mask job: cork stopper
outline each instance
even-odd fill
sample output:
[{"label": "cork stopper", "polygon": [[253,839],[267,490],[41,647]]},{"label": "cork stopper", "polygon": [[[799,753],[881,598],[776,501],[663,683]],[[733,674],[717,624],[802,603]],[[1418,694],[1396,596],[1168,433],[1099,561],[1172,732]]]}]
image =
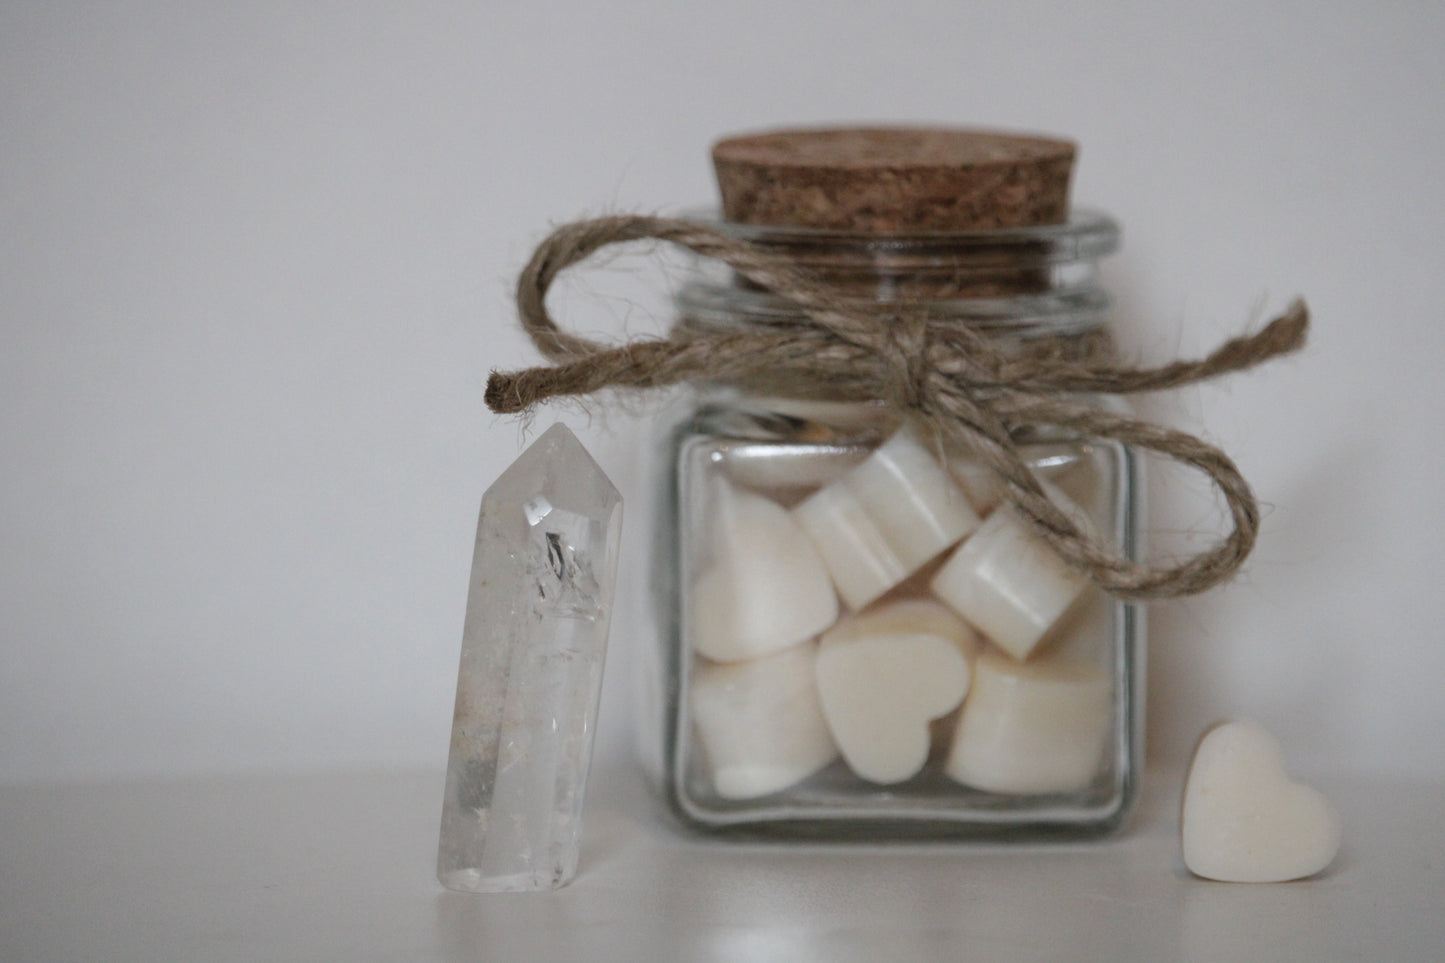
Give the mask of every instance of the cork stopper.
[{"label": "cork stopper", "polygon": [[1067,219],[1069,187],[1075,144],[1059,139],[963,129],[929,128],[845,128],[777,131],[727,138],[715,144],[712,154],[727,220],[745,223],[881,233],[981,230],[1062,223]]}]

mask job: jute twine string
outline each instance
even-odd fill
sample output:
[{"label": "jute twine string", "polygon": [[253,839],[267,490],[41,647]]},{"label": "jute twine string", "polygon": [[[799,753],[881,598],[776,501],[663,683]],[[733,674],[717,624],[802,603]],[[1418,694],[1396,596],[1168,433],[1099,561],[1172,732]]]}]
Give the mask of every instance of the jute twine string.
[{"label": "jute twine string", "polygon": [[[878,303],[864,305],[793,266],[786,258],[702,224],[658,217],[616,216],[565,224],[540,244],[518,281],[517,302],[523,327],[552,365],[512,372],[492,372],[484,398],[494,413],[521,413],[552,397],[590,394],[605,388],[657,388],[695,380],[827,384],[847,398],[884,401],[927,420],[942,437],[972,451],[1005,481],[1006,498],[1021,517],[1067,562],[1115,597],[1138,600],[1199,593],[1233,576],[1253,547],[1261,518],[1257,501],[1235,464],[1224,452],[1186,433],[1108,411],[1079,400],[1080,394],[1128,394],[1174,388],[1249,368],[1302,347],[1308,326],[1307,306],[1299,300],[1255,334],[1228,340],[1205,358],[1148,368],[1120,366],[1104,348],[1070,352],[1056,339],[1036,339],[1030,351],[1007,350],[987,335],[952,320],[931,317],[926,302],[880,312]],[[1087,438],[1119,441],[1195,468],[1209,478],[1225,500],[1232,528],[1217,544],[1176,564],[1152,567],[1123,557],[1050,500],[1020,456],[1013,434],[1023,428],[1057,428]],[[682,321],[664,338],[645,338],[611,347],[562,331],[545,308],[546,294],[559,273],[606,247],[643,238],[670,242],[729,264],[740,275],[797,307],[798,321],[727,328]]]}]

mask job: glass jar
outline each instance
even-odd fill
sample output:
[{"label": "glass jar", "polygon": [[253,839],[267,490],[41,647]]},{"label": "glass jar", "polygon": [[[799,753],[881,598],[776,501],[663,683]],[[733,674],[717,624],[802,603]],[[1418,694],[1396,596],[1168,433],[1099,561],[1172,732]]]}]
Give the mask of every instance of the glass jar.
[{"label": "glass jar", "polygon": [[[930,428],[879,402],[856,400],[821,378],[813,383],[701,383],[667,441],[667,525],[655,580],[664,606],[662,774],[671,808],[685,825],[709,833],[849,839],[1089,836],[1121,827],[1135,798],[1142,763],[1144,619],[1138,606],[1109,597],[1066,567],[1001,500],[1000,483],[967,452],[944,447]],[[1099,213],[1075,212],[1063,224],[981,231],[882,234],[702,221],[790,260],[881,315],[908,304],[988,335],[1013,351],[1047,340],[1064,352],[1101,336],[1109,302],[1095,263],[1118,246],[1116,223]],[[1141,488],[1136,456],[1120,444],[1033,430],[1015,433],[1020,452],[1055,502],[1136,559]],[[792,304],[725,271],[700,267],[678,296],[678,311],[689,324],[711,327],[784,324],[798,317]]]}]

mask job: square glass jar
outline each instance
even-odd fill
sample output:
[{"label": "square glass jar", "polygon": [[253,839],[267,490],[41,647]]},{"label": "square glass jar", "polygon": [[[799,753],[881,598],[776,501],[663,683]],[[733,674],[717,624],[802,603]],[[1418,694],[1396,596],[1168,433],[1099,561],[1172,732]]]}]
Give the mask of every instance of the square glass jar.
[{"label": "square glass jar", "polygon": [[[881,404],[851,400],[836,384],[706,384],[667,440],[667,519],[657,576],[667,629],[661,655],[664,794],[681,823],[701,832],[731,835],[825,839],[1095,837],[1121,828],[1134,802],[1142,763],[1144,633],[1143,610],[1084,583],[1037,541],[1001,498],[1000,485],[971,453],[943,448],[927,426]],[[1085,337],[1098,330],[1108,304],[1092,262],[1115,245],[1118,231],[1106,217],[1084,213],[1056,226],[881,240],[813,230],[731,227],[755,241],[791,250],[874,302],[928,301],[930,311],[1009,341]],[[1021,428],[1014,441],[1052,499],[1130,558],[1137,558],[1141,495],[1138,460],[1128,446]],[[685,319],[703,325],[773,324],[794,309],[731,278],[702,278],[685,288],[678,302]]]}]

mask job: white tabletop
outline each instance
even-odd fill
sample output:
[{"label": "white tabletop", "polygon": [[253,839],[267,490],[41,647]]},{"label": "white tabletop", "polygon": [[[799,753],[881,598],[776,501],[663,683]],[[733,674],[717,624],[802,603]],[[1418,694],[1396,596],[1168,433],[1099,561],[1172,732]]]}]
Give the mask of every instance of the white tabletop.
[{"label": "white tabletop", "polygon": [[1114,841],[1074,845],[829,846],[710,843],[669,828],[634,772],[603,773],[591,788],[581,868],[576,882],[556,893],[472,896],[443,891],[432,878],[442,783],[441,773],[293,777],[0,788],[0,959],[6,960],[887,960],[978,959],[1119,960],[1445,960],[1445,783],[1337,779],[1320,784],[1344,815],[1346,846],[1333,867],[1317,879],[1278,885],[1229,885],[1196,880],[1183,869],[1177,845],[1178,774],[1153,775],[1129,832]]}]

